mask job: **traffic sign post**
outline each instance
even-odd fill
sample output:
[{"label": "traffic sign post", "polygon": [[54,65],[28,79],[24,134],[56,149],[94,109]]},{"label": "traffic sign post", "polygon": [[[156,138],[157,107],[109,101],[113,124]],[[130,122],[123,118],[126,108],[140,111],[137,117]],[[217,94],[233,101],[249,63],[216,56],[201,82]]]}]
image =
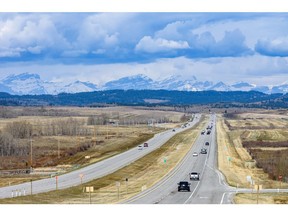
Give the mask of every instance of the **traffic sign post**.
[{"label": "traffic sign post", "polygon": [[58,190],[58,176],[55,176],[56,184],[56,190]]},{"label": "traffic sign post", "polygon": [[278,176],[279,184],[279,189],[281,189],[281,184],[283,176],[281,175]]},{"label": "traffic sign post", "polygon": [[92,192],[94,192],[94,187],[92,186],[88,186],[90,187],[86,187],[85,190],[87,192],[89,192],[89,203],[92,204],[91,193]]},{"label": "traffic sign post", "polygon": [[79,174],[81,184],[82,184],[82,180],[84,176],[84,174]]}]

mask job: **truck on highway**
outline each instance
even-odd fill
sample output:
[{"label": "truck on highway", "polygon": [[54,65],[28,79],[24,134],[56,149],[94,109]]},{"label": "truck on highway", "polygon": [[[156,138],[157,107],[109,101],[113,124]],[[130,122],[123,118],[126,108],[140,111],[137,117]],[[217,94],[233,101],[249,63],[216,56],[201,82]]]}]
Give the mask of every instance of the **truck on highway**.
[{"label": "truck on highway", "polygon": [[148,147],[148,143],[144,143],[144,147]]},{"label": "truck on highway", "polygon": [[200,178],[200,174],[196,172],[191,172],[190,175],[190,180],[198,180],[199,182]]}]

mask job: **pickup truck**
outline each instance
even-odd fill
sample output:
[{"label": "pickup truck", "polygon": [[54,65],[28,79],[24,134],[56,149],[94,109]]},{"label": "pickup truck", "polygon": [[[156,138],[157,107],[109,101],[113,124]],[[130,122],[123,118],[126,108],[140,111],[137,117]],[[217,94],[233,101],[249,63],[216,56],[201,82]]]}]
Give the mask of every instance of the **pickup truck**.
[{"label": "pickup truck", "polygon": [[190,175],[190,180],[198,180],[199,182],[200,178],[200,174],[196,172],[191,172]]}]

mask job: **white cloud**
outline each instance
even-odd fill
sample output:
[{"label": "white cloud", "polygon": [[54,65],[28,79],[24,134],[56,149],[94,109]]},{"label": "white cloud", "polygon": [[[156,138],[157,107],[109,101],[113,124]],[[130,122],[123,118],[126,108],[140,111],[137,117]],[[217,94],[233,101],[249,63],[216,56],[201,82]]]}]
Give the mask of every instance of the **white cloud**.
[{"label": "white cloud", "polygon": [[256,51],[257,51],[263,55],[274,56],[288,56],[288,37],[277,37],[279,38],[271,39],[260,39],[257,43],[255,47]]},{"label": "white cloud", "polygon": [[[48,49],[54,52],[67,48],[69,45],[65,39],[58,31],[54,24],[49,18],[49,16],[33,14],[29,16],[22,15],[18,15],[14,17],[11,17],[6,20],[2,20],[0,23],[0,46],[10,50],[11,52],[7,52],[7,57],[12,55],[19,56],[21,52],[29,52],[33,54],[40,54],[43,50]],[[2,52],[2,56],[4,56],[4,52]]]},{"label": "white cloud", "polygon": [[137,51],[141,51],[151,53],[161,52],[176,49],[185,49],[189,48],[189,43],[188,45],[187,41],[179,41],[167,40],[162,38],[158,38],[154,39],[149,36],[144,36],[139,42],[136,46],[135,49]]}]

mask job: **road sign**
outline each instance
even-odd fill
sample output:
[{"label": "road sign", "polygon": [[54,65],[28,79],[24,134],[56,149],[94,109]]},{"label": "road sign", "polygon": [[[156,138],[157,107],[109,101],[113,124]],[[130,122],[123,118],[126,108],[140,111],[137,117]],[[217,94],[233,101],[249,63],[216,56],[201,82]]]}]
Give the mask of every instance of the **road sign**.
[{"label": "road sign", "polygon": [[167,161],[166,157],[165,159],[164,157],[164,163],[168,162]]},{"label": "road sign", "polygon": [[86,187],[86,192],[94,192],[94,187],[92,186],[88,187]]},{"label": "road sign", "polygon": [[84,174],[79,174],[79,177],[82,178],[83,178]]},{"label": "road sign", "polygon": [[246,176],[247,183],[248,182],[252,183],[251,182],[252,179],[251,176]]}]

